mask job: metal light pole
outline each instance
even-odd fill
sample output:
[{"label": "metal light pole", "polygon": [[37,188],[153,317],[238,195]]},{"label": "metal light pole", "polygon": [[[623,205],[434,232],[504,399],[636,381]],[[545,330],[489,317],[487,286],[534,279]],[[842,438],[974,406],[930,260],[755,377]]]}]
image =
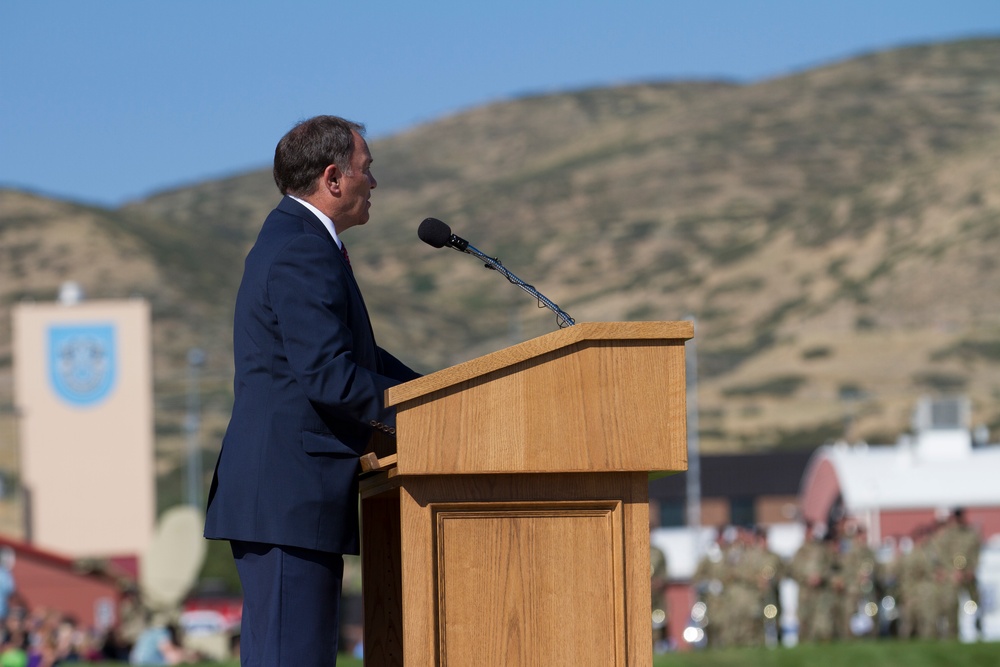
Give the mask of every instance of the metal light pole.
[{"label": "metal light pole", "polygon": [[[686,391],[687,423],[688,467],[686,478],[686,518],[688,527],[697,535],[701,526],[701,484],[698,421],[697,384],[698,386],[697,368],[696,337],[686,342]],[[684,318],[691,321],[693,326],[697,324],[694,315]]]},{"label": "metal light pole", "polygon": [[201,507],[202,467],[200,441],[200,371],[205,362],[205,355],[202,349],[192,347],[187,354],[188,368],[188,385],[187,412],[185,422],[187,441],[187,475],[186,492],[187,504],[199,508]]}]

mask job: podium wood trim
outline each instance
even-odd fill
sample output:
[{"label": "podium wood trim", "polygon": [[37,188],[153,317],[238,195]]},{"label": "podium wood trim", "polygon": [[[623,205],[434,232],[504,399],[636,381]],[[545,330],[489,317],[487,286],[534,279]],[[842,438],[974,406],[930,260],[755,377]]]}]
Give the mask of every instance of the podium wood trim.
[{"label": "podium wood trim", "polygon": [[575,345],[603,341],[675,340],[684,341],[693,337],[693,323],[689,321],[669,322],[596,322],[580,323],[424,376],[388,389],[386,393],[387,404],[397,406],[414,399],[431,394],[544,355]]},{"label": "podium wood trim", "polygon": [[397,431],[405,434],[407,446],[397,448],[400,475],[447,474],[686,470],[686,430],[684,341],[692,335],[691,322],[616,323],[579,324],[390,389],[386,398],[397,407]]}]

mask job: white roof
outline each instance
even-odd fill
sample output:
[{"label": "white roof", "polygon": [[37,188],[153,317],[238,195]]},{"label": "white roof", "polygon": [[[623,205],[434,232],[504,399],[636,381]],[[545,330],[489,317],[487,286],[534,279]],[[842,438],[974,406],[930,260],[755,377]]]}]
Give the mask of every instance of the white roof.
[{"label": "white roof", "polygon": [[845,507],[851,511],[875,509],[946,508],[987,506],[1000,507],[1000,447],[958,448],[951,453],[927,447],[927,443],[905,441],[893,446],[858,446],[834,445],[820,448],[814,464],[825,458],[834,466]]},{"label": "white roof", "polygon": [[650,536],[651,543],[661,549],[666,556],[668,580],[690,580],[693,575],[702,556],[707,550],[709,545],[715,541],[717,531],[710,527],[703,527],[696,529],[685,527],[659,528],[652,530]]}]

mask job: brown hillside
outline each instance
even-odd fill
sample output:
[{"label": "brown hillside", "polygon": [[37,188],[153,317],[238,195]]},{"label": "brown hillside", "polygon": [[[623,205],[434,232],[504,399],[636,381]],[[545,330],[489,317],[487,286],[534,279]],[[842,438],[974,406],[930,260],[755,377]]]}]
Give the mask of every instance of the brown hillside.
[{"label": "brown hillside", "polygon": [[[995,260],[1000,217],[1000,40],[976,40],[892,50],[758,84],[656,83],[532,97],[484,106],[372,142],[378,187],[373,196],[372,222],[346,236],[382,343],[425,371],[442,367],[554,329],[555,318],[476,260],[419,243],[414,232],[424,216],[439,217],[580,320],[670,320],[696,316],[701,440],[706,450],[813,446],[833,437],[892,439],[907,427],[913,402],[923,393],[966,393],[973,397],[976,421],[1000,427],[1000,268]],[[210,349],[208,446],[216,446],[228,405],[228,321],[243,254],[277,196],[267,170],[159,195],[112,213],[10,193],[0,193],[1,297],[8,304],[32,285],[38,298],[69,276],[83,283],[90,296],[143,292],[156,296],[158,425],[164,443],[175,437],[183,403],[167,378],[181,376],[186,348],[195,344]],[[51,225],[92,220],[88,233],[112,257],[150,263],[98,279],[94,250],[70,247],[59,271],[41,254],[26,254],[39,277],[9,289],[16,265],[5,235],[17,227],[13,201],[30,202]],[[35,225],[22,243],[47,245],[49,227]],[[9,324],[0,329],[0,349],[9,350]]]}]

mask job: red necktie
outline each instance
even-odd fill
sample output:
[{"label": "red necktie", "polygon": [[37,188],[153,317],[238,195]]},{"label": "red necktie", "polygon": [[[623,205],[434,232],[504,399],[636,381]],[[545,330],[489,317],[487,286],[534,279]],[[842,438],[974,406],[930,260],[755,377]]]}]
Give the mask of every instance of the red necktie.
[{"label": "red necktie", "polygon": [[348,252],[345,244],[341,243],[341,249],[343,257],[349,268],[352,270],[351,264]]}]

